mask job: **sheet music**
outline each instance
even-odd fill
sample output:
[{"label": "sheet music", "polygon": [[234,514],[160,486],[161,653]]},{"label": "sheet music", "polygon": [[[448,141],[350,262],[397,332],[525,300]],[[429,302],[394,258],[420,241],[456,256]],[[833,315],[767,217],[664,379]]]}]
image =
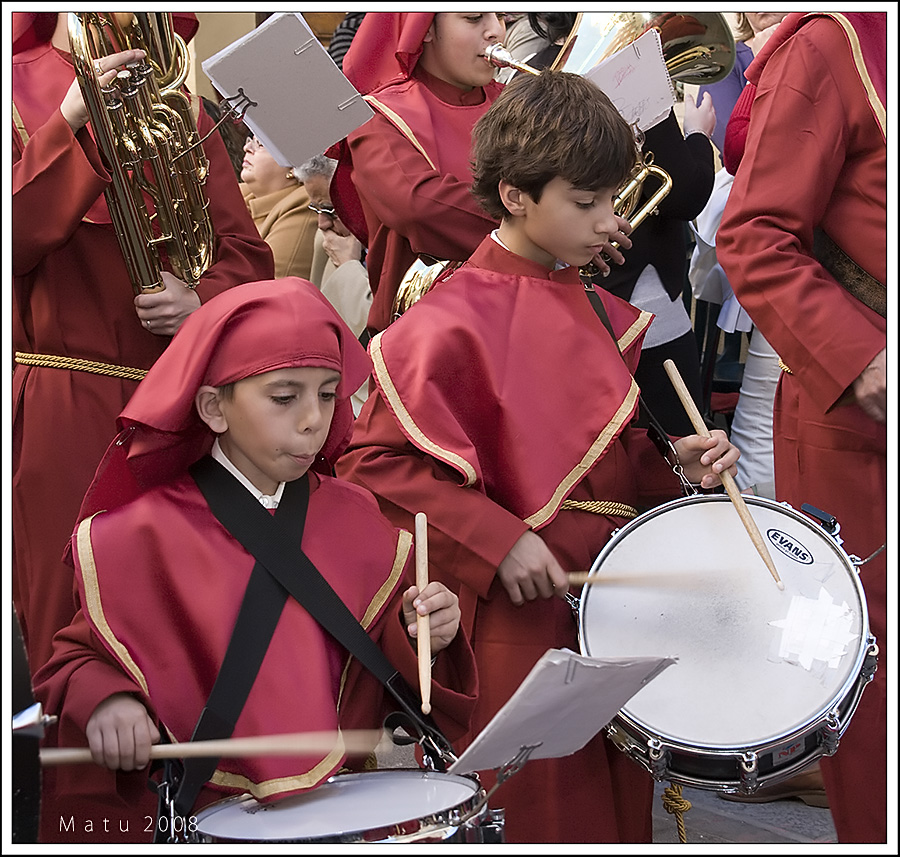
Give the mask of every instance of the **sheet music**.
[{"label": "sheet music", "polygon": [[372,109],[334,63],[324,47],[316,38],[300,13],[274,13],[263,24],[226,47],[202,63],[202,68],[217,91],[230,98],[242,93],[255,104],[247,108],[244,120],[281,166],[298,166],[355,130],[373,115]]},{"label": "sheet music", "polygon": [[656,29],[650,29],[625,48],[619,51],[586,72],[583,76],[596,84],[610,99],[628,123],[636,122],[641,130],[645,131],[665,119],[675,103],[673,86],[664,61],[660,36]]},{"label": "sheet music", "polygon": [[504,767],[517,757],[522,747],[535,747],[527,757],[531,759],[562,757],[576,752],[608,724],[633,695],[675,661],[670,657],[596,658],[583,656],[566,649],[548,649],[510,699],[448,770],[460,774]]}]

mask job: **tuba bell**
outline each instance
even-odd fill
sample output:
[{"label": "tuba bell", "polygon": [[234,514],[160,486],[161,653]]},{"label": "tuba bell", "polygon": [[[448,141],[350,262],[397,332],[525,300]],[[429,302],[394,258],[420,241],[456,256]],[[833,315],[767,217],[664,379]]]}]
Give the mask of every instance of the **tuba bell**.
[{"label": "tuba bell", "polygon": [[[173,27],[171,13],[68,13],[68,33],[75,72],[83,95],[94,137],[113,179],[104,194],[135,294],[163,290],[161,274],[163,259],[167,259],[173,273],[193,289],[213,259],[214,233],[204,189],[209,167],[203,151],[190,101],[182,88],[189,66],[187,47]],[[95,70],[96,59],[130,48],[145,50],[145,59],[119,72],[111,85],[101,88]]]}]

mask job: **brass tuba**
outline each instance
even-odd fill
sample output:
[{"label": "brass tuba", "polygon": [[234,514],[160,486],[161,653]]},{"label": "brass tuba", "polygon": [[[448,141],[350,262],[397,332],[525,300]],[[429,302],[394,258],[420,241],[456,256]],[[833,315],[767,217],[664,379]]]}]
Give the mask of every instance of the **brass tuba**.
[{"label": "brass tuba", "polygon": [[[173,273],[193,289],[213,259],[214,233],[204,188],[209,168],[188,98],[182,88],[190,64],[185,42],[173,29],[171,13],[68,13],[68,31],[73,62],[96,142],[113,179],[105,194],[112,222],[122,250],[135,294],[162,290],[162,259],[167,259]],[[112,85],[100,88],[94,62],[102,56],[132,48],[145,50],[146,59],[119,72]]]}]

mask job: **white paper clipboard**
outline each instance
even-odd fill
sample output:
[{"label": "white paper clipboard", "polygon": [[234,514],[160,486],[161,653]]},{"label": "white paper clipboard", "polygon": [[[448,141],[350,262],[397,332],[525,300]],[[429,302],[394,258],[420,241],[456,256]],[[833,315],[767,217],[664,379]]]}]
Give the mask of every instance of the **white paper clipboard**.
[{"label": "white paper clipboard", "polygon": [[298,166],[355,130],[373,115],[372,109],[344,75],[312,32],[300,13],[274,13],[261,25],[203,62],[202,68],[217,91],[229,98],[242,95],[251,102],[244,115],[244,121],[281,166]]},{"label": "white paper clipboard", "polygon": [[607,725],[632,696],[676,660],[669,657],[595,658],[579,655],[567,649],[548,649],[513,695],[470,745],[448,769],[449,773],[463,774],[506,767],[518,759],[557,758],[575,753]]}]

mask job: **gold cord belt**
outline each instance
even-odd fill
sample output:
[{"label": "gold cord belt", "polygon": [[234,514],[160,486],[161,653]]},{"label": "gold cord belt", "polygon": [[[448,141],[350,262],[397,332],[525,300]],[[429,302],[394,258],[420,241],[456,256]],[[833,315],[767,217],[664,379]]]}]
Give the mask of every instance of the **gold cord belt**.
[{"label": "gold cord belt", "polygon": [[793,374],[792,370],[783,362],[780,357],[778,363],[780,369],[784,372],[788,374]]},{"label": "gold cord belt", "polygon": [[15,362],[24,365],[30,365],[48,368],[55,368],[86,372],[138,381],[142,380],[146,374],[148,370],[105,363],[77,358],[50,355],[15,352]]},{"label": "gold cord belt", "polygon": [[585,501],[571,500],[567,499],[562,504],[561,509],[569,509],[589,512],[600,515],[608,515],[632,519],[638,517],[638,511],[634,507],[621,503],[610,501]]}]

